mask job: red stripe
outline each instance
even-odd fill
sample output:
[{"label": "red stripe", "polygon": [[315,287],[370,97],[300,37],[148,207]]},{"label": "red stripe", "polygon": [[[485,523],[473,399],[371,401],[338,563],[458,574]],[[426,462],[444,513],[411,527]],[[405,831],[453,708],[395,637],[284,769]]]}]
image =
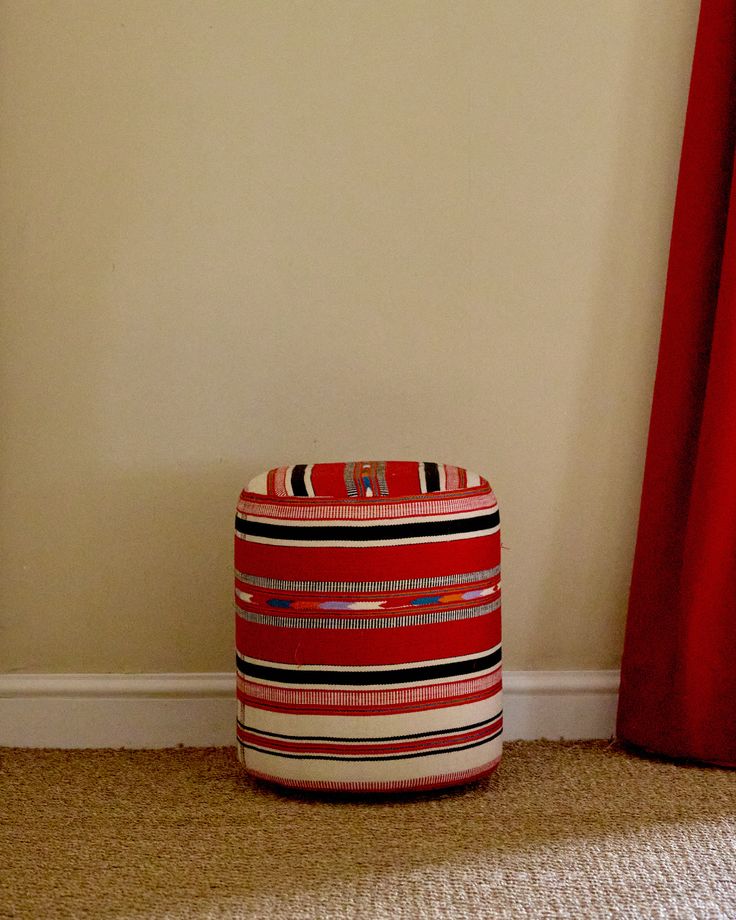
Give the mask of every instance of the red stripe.
[{"label": "red stripe", "polygon": [[490,688],[494,690],[501,689],[502,671],[500,664],[496,669],[484,675],[467,677],[454,680],[387,689],[362,688],[344,688],[332,689],[301,687],[275,686],[246,678],[237,674],[237,691],[242,699],[247,697],[279,703],[299,705],[308,704],[319,706],[325,705],[345,707],[363,707],[398,703],[431,702],[466,694],[474,694]]},{"label": "red stripe", "polygon": [[[309,497],[253,492],[243,489],[239,496],[239,506],[255,504],[272,506],[274,503],[283,504],[284,510],[302,508],[308,505],[315,508],[347,508],[354,504],[365,505],[366,501],[370,501],[370,507],[379,508],[390,511],[391,507],[400,507],[408,503],[433,506],[440,501],[461,502],[467,498],[475,499],[486,496],[489,506],[497,506],[497,499],[494,492],[484,480],[481,485],[450,492],[407,494],[400,494],[385,496],[374,496],[369,499],[360,496],[342,497],[319,496]],[[273,470],[277,487],[280,478],[285,478],[286,468]],[[428,510],[420,513],[432,513]]]},{"label": "red stripe", "polygon": [[236,509],[240,515],[269,518],[279,521],[299,520],[320,521],[342,521],[385,522],[407,518],[459,516],[472,511],[495,511],[498,506],[494,494],[486,492],[478,495],[464,494],[450,498],[444,493],[427,493],[425,501],[410,499],[389,503],[379,500],[374,503],[360,503],[332,502],[328,504],[311,499],[301,499],[299,503],[287,503],[279,500],[264,498],[259,501],[241,498]]},{"label": "red stripe", "polygon": [[374,629],[311,629],[267,626],[247,622],[241,617],[236,617],[236,644],[239,652],[250,657],[281,663],[306,665],[320,664],[341,666],[399,664],[470,655],[497,646],[501,640],[501,609],[484,616],[445,623],[381,628],[380,633]]},{"label": "red stripe", "polygon": [[371,705],[359,707],[351,707],[331,705],[304,705],[273,702],[250,696],[238,694],[238,700],[245,706],[256,709],[287,714],[312,715],[361,716],[385,715],[427,711],[471,704],[491,698],[501,691],[501,687],[499,683],[497,686],[471,694],[467,694],[433,700],[418,701],[385,705]]},{"label": "red stripe", "polygon": [[368,709],[350,709],[322,707],[289,707],[249,700],[246,705],[253,709],[284,714],[299,715],[331,715],[356,717],[368,716],[398,715],[416,712],[422,712],[479,702],[494,695],[493,692],[488,694],[465,698],[423,704],[419,703],[409,705],[390,707],[380,707]]},{"label": "red stripe", "polygon": [[276,470],[272,469],[268,471],[267,478],[267,493],[271,495],[275,495],[275,476]]},{"label": "red stripe", "polygon": [[314,465],[312,473],[312,482],[314,491],[316,496],[332,496],[336,497],[347,496],[344,478],[344,463],[321,463]]},{"label": "red stripe", "polygon": [[450,575],[470,572],[499,565],[500,559],[500,535],[496,533],[486,536],[445,542],[373,547],[305,547],[264,544],[235,539],[235,569],[263,577],[271,577],[288,580],[341,580],[372,581]]}]

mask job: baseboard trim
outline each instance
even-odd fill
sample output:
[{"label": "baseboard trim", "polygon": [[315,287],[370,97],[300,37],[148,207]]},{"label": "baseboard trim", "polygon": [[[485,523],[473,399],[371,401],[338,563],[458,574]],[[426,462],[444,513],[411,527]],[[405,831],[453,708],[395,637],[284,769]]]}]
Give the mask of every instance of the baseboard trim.
[{"label": "baseboard trim", "polygon": [[[233,744],[234,706],[234,676],[230,673],[173,673],[169,674],[0,674],[0,746],[47,748],[157,748],[178,746],[216,746]],[[504,673],[504,739],[583,739],[612,737],[614,726],[619,676],[617,671],[508,671]]]},{"label": "baseboard trim", "polygon": [[598,670],[582,671],[509,671],[504,674],[504,737],[509,740],[549,738],[574,740],[611,738],[614,734],[620,675],[618,671]]}]

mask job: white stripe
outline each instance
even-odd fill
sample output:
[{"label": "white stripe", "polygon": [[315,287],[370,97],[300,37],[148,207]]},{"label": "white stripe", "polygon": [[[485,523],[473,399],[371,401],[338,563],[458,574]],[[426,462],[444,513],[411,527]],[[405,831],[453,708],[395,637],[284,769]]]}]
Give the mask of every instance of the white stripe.
[{"label": "white stripe", "polygon": [[475,487],[480,485],[480,476],[477,474],[466,470],[467,478],[467,487]]},{"label": "white stripe", "polygon": [[258,730],[298,736],[316,735],[325,736],[372,738],[443,730],[488,719],[502,710],[502,690],[498,691],[490,697],[471,703],[394,714],[374,715],[312,715],[276,712],[249,706],[240,702],[238,706],[238,717],[241,722]]},{"label": "white stripe", "polygon": [[336,521],[332,519],[293,519],[248,513],[236,512],[237,519],[269,524],[276,522],[279,526],[300,527],[332,527],[401,526],[407,524],[467,520],[487,515],[497,510],[496,503],[487,507],[469,511],[458,511],[445,514],[423,515],[409,517],[376,519],[363,519],[359,520],[349,519]]},{"label": "white stripe", "polygon": [[246,488],[246,491],[263,495],[267,495],[267,481],[268,473],[264,472],[250,480]]},{"label": "white stripe", "polygon": [[306,490],[309,497],[315,497],[315,493],[312,482],[312,476],[313,464],[307,466],[305,470],[304,481]]},{"label": "white stripe", "polygon": [[415,545],[427,543],[452,542],[465,539],[478,538],[491,535],[499,531],[500,525],[493,528],[466,533],[423,537],[408,537],[395,539],[375,540],[360,540],[352,541],[340,540],[336,541],[328,540],[287,540],[235,533],[238,538],[254,543],[283,546],[306,547],[331,547],[360,548],[388,546]]},{"label": "white stripe", "polygon": [[305,780],[351,782],[384,782],[435,776],[482,766],[501,757],[502,743],[500,736],[486,744],[460,751],[392,761],[335,762],[326,760],[301,760],[282,758],[240,747],[240,755],[247,768],[284,779]]},{"label": "white stripe", "polygon": [[438,464],[439,475],[439,479],[440,491],[446,491],[447,481],[446,470],[446,466],[443,464]]},{"label": "white stripe", "polygon": [[419,475],[420,483],[420,489],[421,493],[427,493],[426,478],[425,465],[422,461],[418,466]]},{"label": "white stripe", "polygon": [[293,469],[293,466],[289,466],[286,468],[285,483],[285,487],[287,495],[292,496],[294,495],[291,481],[291,477]]}]

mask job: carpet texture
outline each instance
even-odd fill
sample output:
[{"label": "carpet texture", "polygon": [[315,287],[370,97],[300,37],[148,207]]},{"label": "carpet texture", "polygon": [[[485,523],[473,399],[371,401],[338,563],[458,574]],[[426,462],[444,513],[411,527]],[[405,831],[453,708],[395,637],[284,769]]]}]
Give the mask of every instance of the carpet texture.
[{"label": "carpet texture", "polygon": [[144,752],[0,750],[0,916],[4,918],[188,918],[268,918],[272,920],[326,920],[330,918],[555,918],[736,918],[736,772],[635,757],[604,742],[569,743],[517,742],[508,744],[498,773],[472,787],[395,799],[327,801],[252,783],[237,765],[233,749],[182,749]]}]

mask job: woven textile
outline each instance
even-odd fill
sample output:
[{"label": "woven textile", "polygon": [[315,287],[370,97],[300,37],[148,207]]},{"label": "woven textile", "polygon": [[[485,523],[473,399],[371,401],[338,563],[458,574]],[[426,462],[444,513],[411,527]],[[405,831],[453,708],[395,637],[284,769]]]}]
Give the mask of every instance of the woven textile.
[{"label": "woven textile", "polygon": [[499,512],[495,497],[487,480],[459,468],[435,463],[363,461],[282,467],[257,476],[241,494],[236,516],[235,577],[239,757],[251,774],[290,786],[337,791],[393,791],[439,787],[472,780],[494,770],[501,755],[501,629]]}]

